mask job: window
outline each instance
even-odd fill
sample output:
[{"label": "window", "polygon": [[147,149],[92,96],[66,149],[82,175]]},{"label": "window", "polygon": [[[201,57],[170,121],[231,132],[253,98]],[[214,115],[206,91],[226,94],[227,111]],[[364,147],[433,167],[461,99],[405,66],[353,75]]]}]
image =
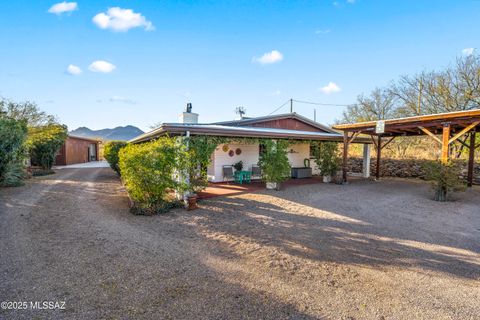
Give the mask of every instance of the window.
[{"label": "window", "polygon": [[259,155],[262,155],[265,151],[265,145],[263,144],[259,144]]},{"label": "window", "polygon": [[318,145],[314,145],[310,144],[310,158],[315,158],[315,155],[318,150]]}]

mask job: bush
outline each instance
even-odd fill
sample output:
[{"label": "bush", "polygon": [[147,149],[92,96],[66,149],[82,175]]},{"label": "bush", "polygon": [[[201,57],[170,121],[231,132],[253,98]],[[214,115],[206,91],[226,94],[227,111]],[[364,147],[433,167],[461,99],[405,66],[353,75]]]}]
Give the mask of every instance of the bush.
[{"label": "bush", "polygon": [[17,186],[22,184],[22,180],[25,175],[23,163],[24,155],[24,148],[23,146],[27,137],[27,126],[25,121],[19,121],[8,118],[0,119],[0,185],[5,186]]},{"label": "bush", "polygon": [[67,138],[67,126],[56,124],[49,124],[44,126],[30,128],[27,144],[30,154],[32,164],[41,166],[43,170],[49,171],[54,164],[56,155]]},{"label": "bush", "polygon": [[260,156],[259,162],[258,164],[262,171],[263,179],[267,182],[280,183],[290,178],[291,174],[291,168],[288,160],[287,153],[288,141],[281,140],[275,141],[270,140],[266,140],[261,143],[265,146],[264,150]]},{"label": "bush", "polygon": [[185,141],[188,145],[188,150],[185,155],[187,162],[188,172],[190,179],[190,187],[188,191],[198,192],[208,186],[207,171],[208,166],[210,163],[212,158],[212,154],[218,145],[226,141],[226,139],[218,137],[200,136],[195,136],[187,139]]},{"label": "bush", "polygon": [[107,161],[112,169],[115,170],[119,175],[120,173],[119,162],[119,153],[121,149],[127,145],[127,142],[123,141],[108,141],[104,146],[103,155],[104,157]]},{"label": "bush", "polygon": [[314,145],[314,160],[320,171],[323,176],[334,176],[339,168],[338,143],[334,142],[319,142]]},{"label": "bush", "polygon": [[180,173],[188,171],[188,158],[185,146],[179,143],[175,138],[162,137],[154,141],[141,144],[130,144],[122,148],[119,153],[119,166],[122,177],[128,192],[130,196],[136,205],[134,213],[145,213],[149,214],[166,211],[171,208],[175,201],[175,191],[180,192],[187,191],[189,187],[179,179]]},{"label": "bush", "polygon": [[464,191],[466,187],[465,181],[461,178],[461,174],[460,169],[451,162],[444,164],[438,161],[433,162],[428,162],[424,165],[424,169],[426,173],[426,180],[432,181],[432,185],[435,191],[435,195],[434,199],[437,201],[446,201],[448,193],[455,191]]}]

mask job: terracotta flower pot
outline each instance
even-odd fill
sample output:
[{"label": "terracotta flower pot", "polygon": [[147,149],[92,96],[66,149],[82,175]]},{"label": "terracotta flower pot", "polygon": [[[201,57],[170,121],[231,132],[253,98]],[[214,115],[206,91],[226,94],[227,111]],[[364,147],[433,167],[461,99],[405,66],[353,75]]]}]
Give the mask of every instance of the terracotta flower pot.
[{"label": "terracotta flower pot", "polygon": [[187,210],[193,210],[198,208],[197,203],[197,195],[193,194],[194,195],[189,195],[187,198]]}]

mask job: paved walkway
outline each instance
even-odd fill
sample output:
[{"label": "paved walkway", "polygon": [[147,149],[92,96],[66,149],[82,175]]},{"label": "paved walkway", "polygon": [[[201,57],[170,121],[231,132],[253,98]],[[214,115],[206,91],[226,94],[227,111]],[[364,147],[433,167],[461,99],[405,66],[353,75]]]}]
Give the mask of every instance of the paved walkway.
[{"label": "paved walkway", "polygon": [[94,161],[83,163],[69,165],[61,166],[56,166],[52,169],[73,169],[92,168],[108,168],[109,166],[108,162],[104,160],[100,161]]}]

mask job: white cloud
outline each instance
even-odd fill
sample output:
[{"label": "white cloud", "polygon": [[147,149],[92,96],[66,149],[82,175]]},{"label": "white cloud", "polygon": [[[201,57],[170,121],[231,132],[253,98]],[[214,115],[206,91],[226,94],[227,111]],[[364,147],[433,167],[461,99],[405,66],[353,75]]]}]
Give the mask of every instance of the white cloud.
[{"label": "white cloud", "polygon": [[82,73],[82,71],[80,67],[79,67],[75,65],[72,64],[68,65],[66,72],[72,75],[78,75]]},{"label": "white cloud", "polygon": [[152,23],[145,18],[142,14],[133,12],[133,9],[124,9],[117,7],[113,7],[108,9],[106,13],[104,12],[99,13],[93,17],[92,21],[101,29],[110,29],[114,31],[125,32],[132,28],[143,27],[147,31],[152,31],[155,29]]},{"label": "white cloud", "polygon": [[341,89],[338,85],[333,82],[329,82],[326,86],[320,88],[319,90],[325,94],[329,94],[339,92],[341,91]]},{"label": "white cloud", "polygon": [[109,73],[115,70],[116,68],[116,66],[106,61],[100,60],[96,60],[98,61],[95,61],[89,65],[88,69],[93,72],[108,73]]},{"label": "white cloud", "polygon": [[317,30],[316,29],[315,34],[319,35],[323,34],[327,34],[331,32],[331,30],[329,29],[320,29],[322,30]]},{"label": "white cloud", "polygon": [[49,8],[48,12],[50,13],[59,15],[63,13],[70,12],[77,10],[78,10],[78,6],[76,2],[67,2],[63,1],[65,2],[58,3]]},{"label": "white cloud", "polygon": [[109,99],[110,102],[120,102],[128,104],[137,104],[137,102],[131,99],[119,96],[114,96]]},{"label": "white cloud", "polygon": [[466,48],[462,50],[462,54],[466,56],[470,56],[470,55],[474,54],[475,50],[475,48]]},{"label": "white cloud", "polygon": [[278,89],[274,91],[270,94],[273,96],[277,96],[281,95],[281,90]]},{"label": "white cloud", "polygon": [[272,50],[271,52],[268,52],[264,54],[259,58],[255,58],[255,57],[252,59],[253,61],[261,64],[270,64],[277,63],[283,60],[283,54],[280,52],[276,50]]}]

